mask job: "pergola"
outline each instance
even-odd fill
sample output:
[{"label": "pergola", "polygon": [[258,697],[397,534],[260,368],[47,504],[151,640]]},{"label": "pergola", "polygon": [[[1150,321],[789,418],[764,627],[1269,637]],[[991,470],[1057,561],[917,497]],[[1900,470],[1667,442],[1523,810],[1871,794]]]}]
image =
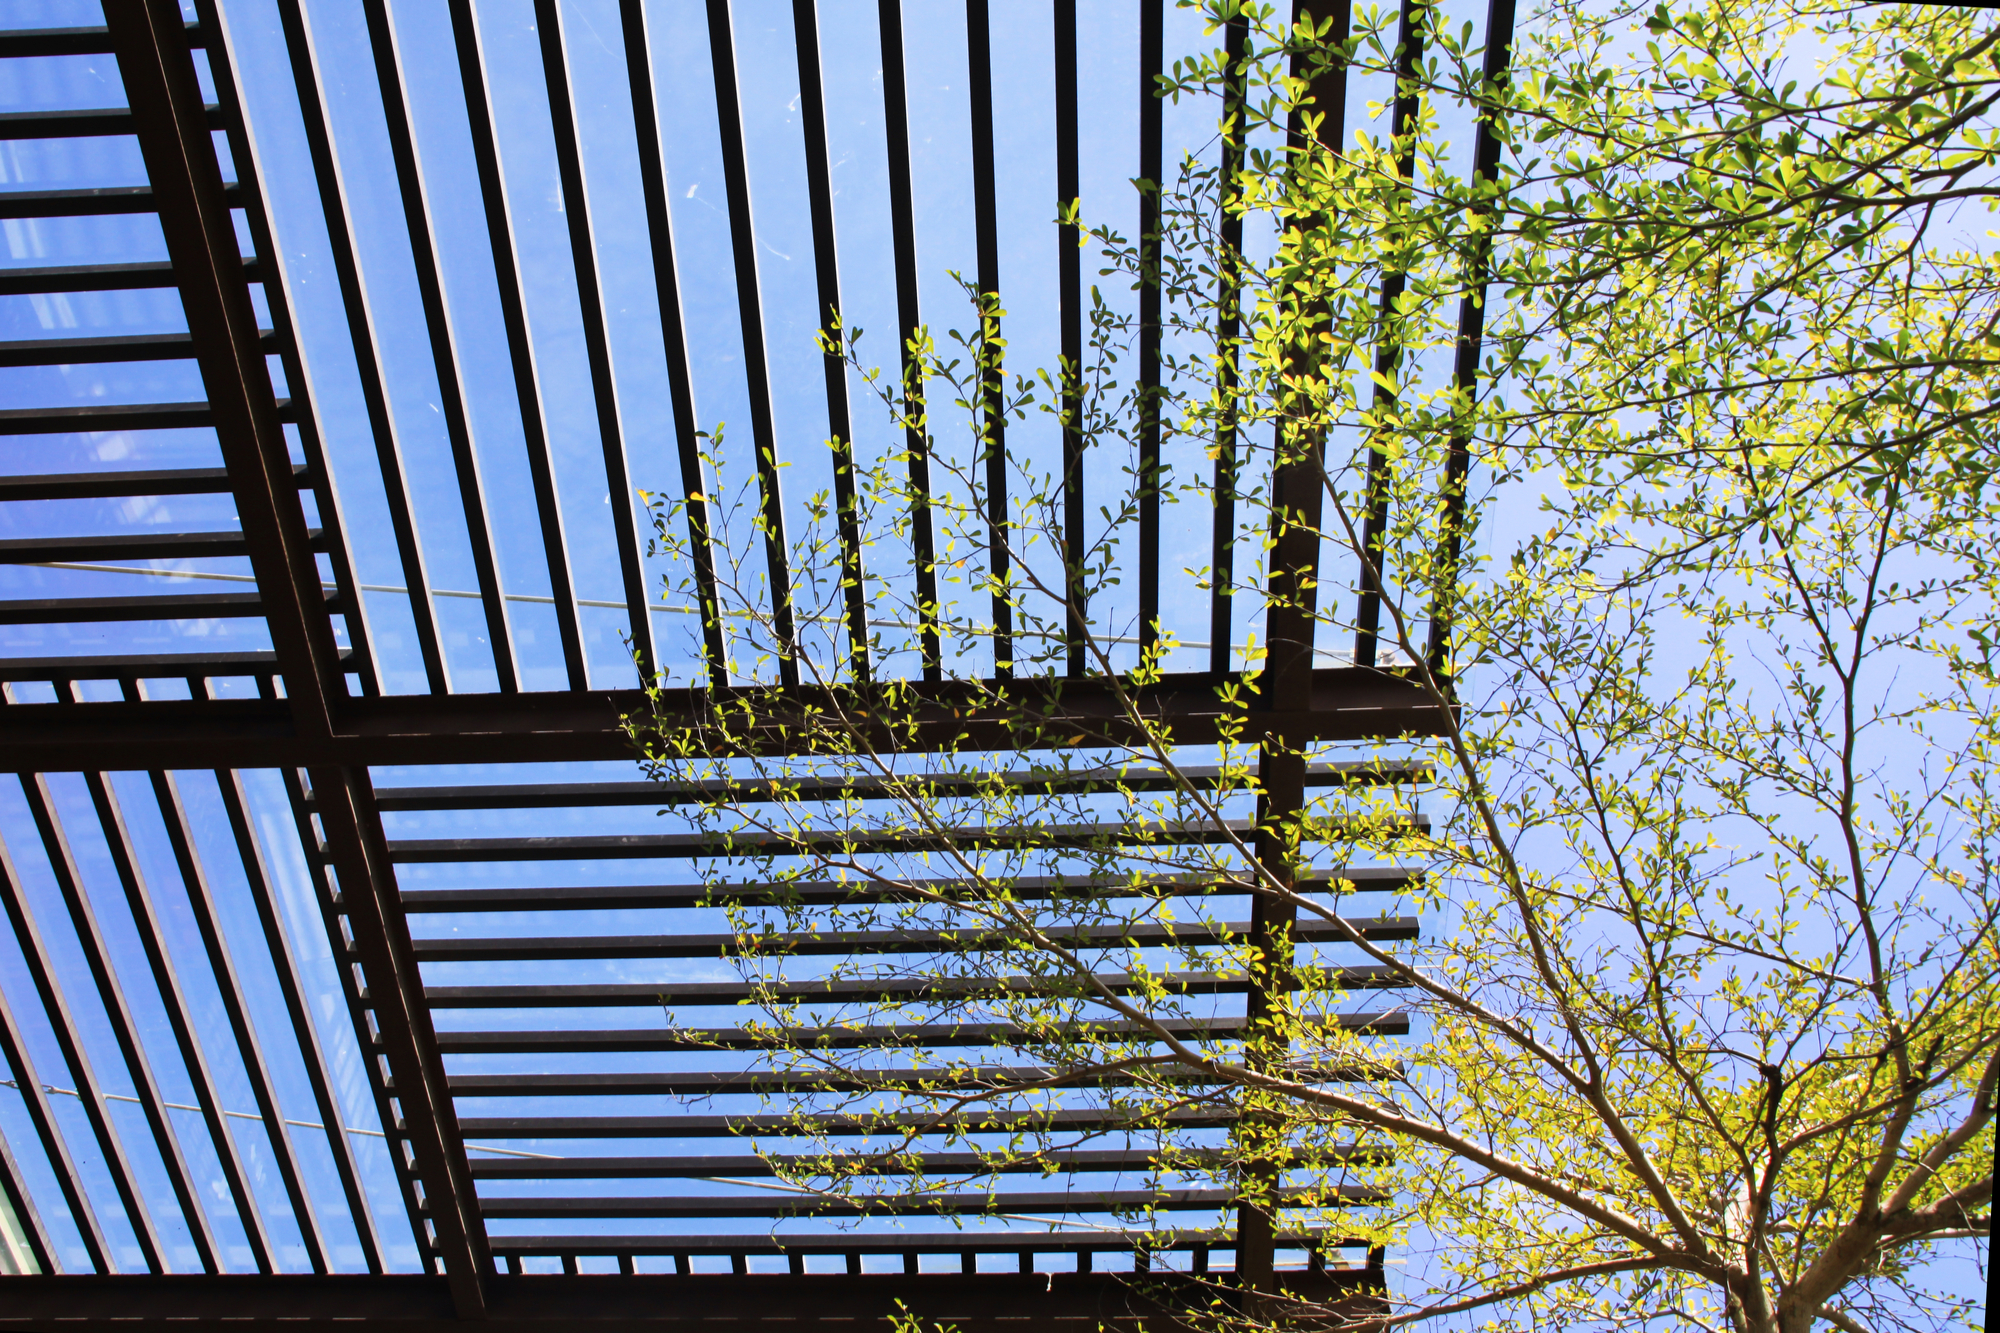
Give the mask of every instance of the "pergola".
[{"label": "pergola", "polygon": [[[1381,1288],[1383,1255],[1341,1250],[1338,1237],[1069,1227],[1047,1218],[1148,1202],[1078,1180],[1144,1162],[1108,1153],[1016,1192],[910,1199],[922,1229],[785,1229],[786,1195],[755,1187],[675,1193],[686,1182],[769,1174],[739,1140],[782,1127],[742,1099],[788,1095],[781,1074],[607,1058],[670,1049],[634,1029],[589,1027],[590,1009],[654,1003],[659,984],[603,981],[591,960],[726,959],[732,943],[701,916],[703,887],[619,865],[687,862],[700,840],[618,823],[660,805],[659,788],[605,770],[633,753],[621,720],[651,707],[615,642],[628,639],[643,669],[695,663],[663,697],[666,720],[724,691],[783,717],[812,687],[730,673],[713,610],[660,608],[635,491],[642,448],[696,492],[704,344],[730,341],[771,522],[783,533],[779,462],[832,441],[829,477],[840,485],[853,386],[841,358],[825,355],[810,445],[786,436],[765,196],[802,201],[810,307],[841,312],[847,250],[871,247],[902,336],[932,318],[918,298],[923,189],[905,38],[921,6],[875,5],[886,229],[836,233],[839,100],[821,27],[856,16],[792,6],[531,3],[561,227],[576,376],[533,328],[549,276],[504,166],[523,153],[514,67],[496,57],[481,18],[468,0],[408,14],[371,0],[331,39],[291,0],[254,40],[234,4],[104,0],[102,25],[0,32],[0,62],[32,107],[0,114],[6,139],[137,146],[144,183],[0,190],[7,228],[52,220],[53,254],[16,244],[0,273],[0,298],[87,311],[0,347],[0,368],[75,367],[198,367],[199,394],[174,401],[72,401],[25,375],[0,410],[6,563],[35,571],[45,595],[2,600],[0,750],[19,783],[0,825],[0,884],[11,940],[0,960],[1,1182],[34,1274],[0,1277],[0,1327],[93,1327],[170,1320],[259,1328],[369,1318],[414,1328],[480,1318],[568,1327],[729,1321],[883,1321],[902,1308],[971,1331],[1038,1321],[1134,1320],[1152,1299],[1130,1270],[1235,1272],[1329,1302]],[[1251,627],[1272,647],[1249,733],[1325,742],[1436,733],[1435,710],[1398,672],[1314,641],[1315,617],[1293,608]],[[1000,291],[1007,205],[995,153],[1023,96],[993,79],[1003,8],[967,0],[960,73],[970,148],[970,254],[981,290]],[[729,322],[703,322],[672,148],[690,129],[661,108],[696,96],[663,54],[692,25],[715,130],[727,268],[699,276],[736,294]],[[1078,197],[1098,68],[1076,0],[1053,3],[1051,200]],[[742,46],[750,21],[789,20],[798,181],[766,191],[740,81],[772,77]],[[1225,581],[1212,594],[1205,656],[1142,692],[1184,745],[1210,743],[1243,628]],[[1060,684],[988,666],[981,684],[1042,715],[1051,746],[1116,733],[1119,714],[1078,657]],[[1115,96],[1136,112],[1138,156],[1120,174],[1161,180],[1168,7],[1137,0],[1136,60]],[[666,425],[645,422],[619,384],[631,238],[642,248]],[[980,735],[966,680],[928,653],[913,670],[928,723],[915,748]],[[628,236],[608,217],[594,128],[610,101],[630,116],[637,185]],[[1140,516],[1132,594],[1143,635],[1173,597],[1156,490]],[[1074,229],[1046,224],[1062,351],[1081,355],[1087,302]],[[1270,479],[1275,502],[1316,525],[1320,481],[1299,468]],[[87,314],[165,296],[185,317],[166,333]],[[1138,292],[1141,378],[1161,374],[1158,289]],[[428,349],[426,426],[398,398],[411,337]],[[1311,582],[1318,537],[1275,545],[1270,579]],[[464,303],[464,218],[483,226],[480,324]],[[551,965],[535,984],[452,984],[478,963]],[[289,243],[283,206],[306,181],[320,208],[310,245]],[[1299,765],[1266,775],[1279,806],[1335,775]],[[1512,3],[1494,0],[1483,17],[1491,72],[1504,62]],[[1479,357],[1479,312],[1467,306],[1456,372],[1469,388]],[[574,504],[577,431],[606,503]],[[97,224],[158,219],[148,258]],[[585,35],[625,77],[609,91],[581,71]],[[496,434],[521,461],[517,500],[499,494]],[[374,473],[343,473],[342,435],[367,442]],[[1226,513],[1213,522],[1213,567],[1239,559]],[[386,227],[403,257],[392,280],[369,267]],[[1006,1215],[1042,1223],[956,1230],[940,1217]],[[541,1025],[467,1029],[481,1013],[524,1010]],[[721,1006],[743,990],[715,980],[674,988]],[[357,86],[380,108],[364,131],[342,107]],[[1233,1208],[1227,1193],[1186,1191],[1191,1215]],[[642,913],[644,933],[603,934],[604,913]],[[283,125],[263,120],[277,86],[296,99]],[[1385,915],[1360,924],[1389,939],[1415,926]],[[866,642],[868,608],[853,600],[846,630]],[[492,363],[512,419],[496,432]],[[424,121],[448,93],[462,121]],[[1491,171],[1497,150],[1482,137],[1471,169]],[[129,576],[174,561],[179,578]],[[1270,1276],[1287,1246],[1303,1265]]]}]

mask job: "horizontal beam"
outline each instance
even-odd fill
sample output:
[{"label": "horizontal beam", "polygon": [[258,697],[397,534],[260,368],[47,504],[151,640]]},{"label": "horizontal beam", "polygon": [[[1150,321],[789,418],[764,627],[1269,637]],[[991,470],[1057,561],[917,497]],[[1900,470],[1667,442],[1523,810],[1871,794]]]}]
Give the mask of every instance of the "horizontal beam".
[{"label": "horizontal beam", "polygon": [[[0,410],[0,435],[16,435],[127,430],[184,429],[211,427],[215,424],[213,409],[205,402],[93,405]],[[288,399],[279,399],[279,420],[294,421],[298,418]]]},{"label": "horizontal beam", "polygon": [[[0,367],[18,367],[193,359],[197,353],[190,335],[182,333],[65,338],[31,339],[0,342]],[[267,352],[279,351],[275,331],[265,330],[261,340]]]},{"label": "horizontal beam", "polygon": [[[914,1068],[825,1072],[757,1070],[688,1070],[657,1072],[457,1075],[448,1080],[453,1097],[704,1096],[738,1094],[813,1094],[827,1092],[879,1092],[995,1089],[1033,1085],[1087,1088],[1131,1086],[1133,1077],[1123,1071],[1086,1068],[1068,1073],[1032,1067],[977,1066],[966,1064],[943,1068]],[[1380,1080],[1397,1072],[1393,1064],[1374,1062],[1333,1067],[1289,1067],[1288,1076],[1315,1082],[1360,1082]],[[1190,1087],[1215,1086],[1215,1080],[1191,1068],[1157,1071],[1157,1080]]]},{"label": "horizontal beam", "polygon": [[[917,1047],[1021,1047],[1047,1044],[1051,1037],[1011,1023],[944,1023],[773,1028],[761,1031],[739,1027],[659,1029],[572,1029],[541,1031],[439,1032],[438,1051],[448,1055],[503,1054],[601,1054],[605,1053],[859,1049]],[[1158,1027],[1184,1040],[1241,1040],[1250,1029],[1245,1019],[1208,1020],[1158,1019]],[[1406,1013],[1347,1013],[1335,1017],[1339,1028],[1364,1035],[1407,1035],[1410,1026]],[[1082,1039],[1147,1040],[1152,1030],[1132,1023],[1074,1021],[1064,1026],[1066,1036]]]},{"label": "horizontal beam", "polygon": [[60,624],[257,617],[264,613],[261,593],[228,593],[168,594],[138,597],[113,597],[26,599],[0,601],[0,625]]},{"label": "horizontal beam", "polygon": [[[1142,1247],[1151,1253],[1234,1248],[1234,1234],[1227,1230],[1174,1229],[1094,1230],[1080,1231],[876,1231],[844,1230],[830,1233],[744,1234],[514,1236],[494,1238],[495,1254],[538,1255],[774,1255],[1033,1254],[1129,1252]],[[1367,1239],[1344,1238],[1321,1232],[1292,1232],[1275,1237],[1281,1247],[1327,1250],[1370,1248]]]},{"label": "horizontal beam", "polygon": [[[76,55],[112,54],[114,49],[108,28],[101,26],[80,27],[18,29],[0,31],[0,59]],[[185,41],[192,47],[205,47],[207,38],[197,24],[187,24]]]},{"label": "horizontal beam", "polygon": [[[811,1171],[823,1159],[813,1156],[761,1156],[740,1154],[701,1156],[596,1157],[479,1159],[470,1163],[475,1179],[676,1179],[714,1177],[770,1177],[782,1169]],[[844,1169],[871,1176],[906,1176],[918,1173],[1040,1173],[1049,1165],[1072,1171],[1148,1171],[1158,1168],[1163,1154],[1142,1149],[1085,1150],[1000,1154],[969,1152],[887,1152],[877,1155],[856,1154],[843,1162]],[[1170,1168],[1226,1166],[1233,1158],[1222,1149],[1193,1149],[1172,1154]],[[1341,1147],[1316,1154],[1314,1164],[1381,1160],[1381,1150]]]},{"label": "horizontal beam", "polygon": [[992,1110],[957,1113],[806,1114],[758,1113],[737,1115],[460,1117],[463,1134],[483,1139],[544,1140],[580,1139],[787,1138],[806,1133],[843,1136],[868,1136],[892,1133],[1048,1133],[1151,1132],[1163,1126],[1178,1129],[1219,1128],[1237,1123],[1233,1107],[1218,1106],[1201,1109],[1179,1109],[1149,1117],[1137,1117],[1101,1108],[1020,1111]]},{"label": "horizontal beam", "polygon": [[[126,657],[96,657],[84,655],[65,657],[15,658],[0,660],[0,682],[45,681],[64,683],[76,681],[129,681],[156,679],[272,676],[278,669],[275,653],[268,652],[163,654]],[[351,656],[351,650],[343,650],[343,656]]]},{"label": "horizontal beam", "polygon": [[[802,882],[540,887],[404,890],[400,899],[409,913],[681,909],[729,904],[762,905],[858,904],[910,900],[912,893],[867,882]],[[1026,876],[1007,880],[1009,891],[1019,900],[1180,894],[1230,888],[1199,876],[1142,877],[1135,886],[1132,878]],[[1413,883],[1413,872],[1393,867],[1363,867],[1344,870],[1342,880],[1356,892],[1405,890]],[[964,888],[964,880],[912,879],[901,882],[913,889],[947,895]],[[1299,879],[1295,888],[1307,894],[1337,891],[1332,879]]]},{"label": "horizontal beam", "polygon": [[[117,186],[25,191],[0,191],[0,219],[12,219],[143,214],[157,211],[156,197],[151,186]],[[241,189],[233,183],[225,188],[225,197],[231,207],[242,207]]]},{"label": "horizontal beam", "polygon": [[[135,533],[101,536],[11,539],[0,540],[0,564],[22,564],[127,560],[243,557],[249,549],[241,532],[208,532],[204,533]],[[314,542],[323,544],[323,534],[313,529]]]},{"label": "horizontal beam", "polygon": [[[130,108],[102,108],[0,113],[0,140],[16,140],[89,137],[136,134],[137,128]],[[204,108],[210,129],[225,128],[219,105],[209,104]]]},{"label": "horizontal beam", "polygon": [[[721,1320],[744,1325],[783,1320],[789,1328],[882,1329],[898,1317],[951,1324],[964,1333],[1012,1333],[1044,1327],[1094,1329],[1103,1322],[1122,1329],[1182,1327],[1161,1319],[1155,1301],[1174,1298],[1171,1283],[1191,1281],[1158,1273],[1141,1288],[1126,1275],[1107,1273],[790,1275],[774,1281],[771,1274],[500,1275],[487,1278],[486,1325],[620,1333],[645,1329],[710,1330]],[[419,1275],[149,1276],[9,1276],[0,1329],[54,1327],[84,1333],[156,1326],[225,1327],[237,1333],[297,1333],[303,1329],[352,1329],[358,1320],[408,1333],[462,1333],[445,1278]],[[1342,1305],[1355,1314],[1376,1308],[1378,1277],[1368,1270],[1284,1273],[1283,1286],[1299,1298]],[[1205,1285],[1187,1290],[1204,1308],[1214,1292]]]},{"label": "horizontal beam", "polygon": [[[283,700],[260,709],[226,710],[214,703],[161,701],[76,704],[40,717],[30,707],[12,711],[0,740],[0,772],[149,768],[508,763],[632,758],[625,718],[655,716],[645,693],[636,690],[504,695],[396,696],[340,699],[330,736],[300,735]],[[1159,685],[1134,692],[1143,716],[1169,729],[1175,744],[1214,744],[1228,721],[1244,743],[1273,732],[1297,743],[1439,734],[1445,715],[1419,687],[1391,673],[1336,668],[1315,673],[1312,711],[1239,713],[1218,703],[1216,682],[1203,673],[1168,677]],[[1061,683],[1024,679],[991,688],[949,684],[917,688],[904,732],[869,737],[887,749],[1015,749],[1023,742],[1023,709],[1038,720],[1038,744],[1139,744],[1147,738],[1125,715],[1103,682],[1088,679]],[[742,687],[729,693],[762,709],[760,724],[744,730],[743,751],[772,754],[798,752],[797,709],[820,706],[826,697],[816,691]],[[664,691],[656,726],[686,727],[708,713],[707,692]]]},{"label": "horizontal beam", "polygon": [[[1184,766],[1175,773],[1149,767],[1065,767],[1052,763],[1045,767],[1013,772],[924,773],[889,779],[868,774],[821,779],[806,777],[779,783],[745,781],[562,783],[377,789],[380,808],[386,812],[657,806],[679,802],[784,800],[811,801],[881,798],[916,792],[931,797],[974,796],[996,791],[1032,793],[1153,792],[1181,789],[1211,791],[1223,786],[1223,770],[1213,766]],[[1427,771],[1407,765],[1345,762],[1308,764],[1304,786],[1311,788],[1408,783],[1425,779]],[[1239,775],[1231,785],[1244,788],[1247,780]]]},{"label": "horizontal beam", "polygon": [[[654,936],[550,936],[485,939],[450,936],[414,939],[415,957],[422,962],[548,961],[705,958],[741,956],[770,957],[904,953],[965,952],[1025,947],[1020,937],[969,929],[962,932],[922,931],[833,931],[790,933],[682,933]],[[1223,923],[1220,928],[1193,920],[1179,925],[1123,923],[1048,931],[1048,939],[1075,948],[1210,946],[1248,937],[1248,922]],[[1380,917],[1348,918],[1339,924],[1322,920],[1301,922],[1291,931],[1295,944],[1343,943],[1351,930],[1372,941],[1417,939],[1419,924],[1415,917]],[[661,988],[673,997],[680,991],[665,982]]]},{"label": "horizontal beam", "polygon": [[[753,984],[742,982],[647,984],[643,983],[464,986],[426,986],[425,1003],[433,1009],[658,1008],[665,996],[678,1006],[733,1005],[764,999],[835,1003],[922,1000],[941,1002],[1004,995],[1058,994],[1047,979],[1021,976],[997,978],[957,977],[807,980]],[[1195,972],[1167,972],[1136,979],[1125,974],[1099,974],[1096,982],[1115,994],[1147,993],[1155,988],[1173,995],[1242,994],[1250,984],[1245,976]],[[1402,978],[1389,967],[1369,966],[1320,969],[1324,982],[1347,989],[1377,989],[1399,985]]]},{"label": "horizontal beam", "polygon": [[[756,1218],[969,1215],[1003,1213],[1166,1211],[1205,1211],[1236,1208],[1240,1197],[1235,1189],[1130,1190],[933,1194],[832,1198],[813,1196],[789,1198],[768,1190],[756,1197],[707,1195],[651,1197],[621,1196],[481,1198],[480,1211],[486,1219],[749,1219]],[[1309,1206],[1363,1205],[1385,1201],[1389,1195],[1364,1186],[1344,1185],[1317,1189]]]},{"label": "horizontal beam", "polygon": [[[184,469],[0,476],[0,501],[55,500],[230,493],[231,483],[225,468]],[[295,464],[294,479],[302,489],[313,484],[306,465]]]},{"label": "horizontal beam", "polygon": [[806,832],[768,831],[393,840],[390,844],[391,859],[399,863],[448,863],[626,859],[705,859],[734,856],[826,854],[876,854],[939,850],[946,847],[1110,850],[1136,846],[1216,845],[1253,836],[1256,827],[1248,819],[1150,826],[1128,834],[1126,825],[1063,824],[963,827],[944,835],[921,829],[869,829],[865,827]]},{"label": "horizontal beam", "polygon": [[[168,261],[143,261],[126,263],[25,267],[0,270],[0,295],[27,295],[51,293],[153,289],[178,287],[178,279]],[[262,281],[259,260],[247,256],[244,260],[245,275],[253,282]]]}]

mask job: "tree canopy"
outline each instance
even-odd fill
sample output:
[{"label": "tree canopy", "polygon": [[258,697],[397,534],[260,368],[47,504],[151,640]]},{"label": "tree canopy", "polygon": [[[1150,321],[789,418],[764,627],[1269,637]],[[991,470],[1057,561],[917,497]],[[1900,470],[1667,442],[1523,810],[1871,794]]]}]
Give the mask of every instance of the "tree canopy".
[{"label": "tree canopy", "polygon": [[[1212,1189],[1279,1234],[1356,1238],[1411,1257],[1375,1318],[1529,1328],[1928,1329],[1969,1317],[1971,1293],[1939,1289],[1926,1262],[1983,1248],[1991,1214],[1994,1086],[2000,1063],[1993,476],[2000,297],[1986,215],[2000,192],[2000,17],[1978,8],[1734,0],[1645,6],[1548,0],[1511,17],[1511,45],[1444,5],[1294,11],[1207,0],[1217,53],[1176,67],[1161,95],[1214,101],[1218,148],[1160,184],[1158,237],[1093,232],[1106,283],[1157,284],[1174,347],[1156,394],[1120,365],[1144,330],[1100,301],[1083,361],[1029,370],[1006,361],[1004,303],[975,289],[965,331],[918,341],[885,372],[849,330],[828,331],[925,456],[941,516],[929,555],[914,539],[910,449],[856,462],[852,500],[827,495],[789,562],[802,624],[838,625],[856,585],[883,651],[967,662],[1010,621],[1008,676],[1043,691],[964,683],[1008,727],[916,748],[917,691],[759,622],[747,573],[718,570],[718,597],[739,652],[786,655],[820,692],[780,718],[723,691],[694,731],[633,725],[648,762],[763,899],[714,890],[747,937],[890,931],[906,948],[849,952],[803,976],[781,948],[745,952],[772,1054],[878,1130],[784,1165],[794,1188],[865,1202],[893,1158],[909,1192],[1059,1165],[1097,1141],[1144,1139],[1163,1189]],[[1261,559],[1194,574],[1265,617],[1240,671],[1212,675],[1214,731],[1195,742],[1147,702],[1174,645],[1119,593],[1147,488],[1194,522],[1222,510]],[[1426,734],[1302,740],[1269,721],[1297,637],[1420,690],[1438,721]],[[1088,543],[1072,544],[1064,460],[1018,424],[1052,419],[1082,448],[1126,460]],[[1049,724],[1078,654],[1109,700],[1102,724],[1057,735]],[[909,1034],[930,1077],[882,1097],[883,1056],[851,1035],[885,1025]],[[1208,472],[1155,470],[1142,447],[1148,423],[1206,450]],[[777,724],[803,760],[753,759],[752,731]],[[1299,1311],[1225,1299],[1211,1317],[1265,1322]],[[866,535],[864,570],[839,557],[841,522]],[[684,544],[680,506],[660,503],[659,542]],[[1384,89],[1370,116],[1343,115],[1349,89]]]}]

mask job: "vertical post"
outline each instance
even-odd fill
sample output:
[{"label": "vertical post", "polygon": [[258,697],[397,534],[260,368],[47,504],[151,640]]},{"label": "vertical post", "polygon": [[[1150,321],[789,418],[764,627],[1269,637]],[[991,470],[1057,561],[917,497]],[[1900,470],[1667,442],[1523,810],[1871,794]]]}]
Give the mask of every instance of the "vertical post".
[{"label": "vertical post", "polygon": [[[1281,406],[1276,427],[1272,499],[1272,544],[1266,629],[1267,657],[1259,706],[1277,712],[1305,712],[1311,709],[1324,469],[1324,428],[1313,413],[1303,412],[1318,372],[1317,339],[1325,313],[1309,295],[1297,302],[1285,379],[1297,388],[1298,400]],[[1333,23],[1320,21],[1294,0],[1290,73],[1306,87],[1290,114],[1288,149],[1300,168],[1313,152],[1340,144],[1346,91],[1344,55],[1325,49],[1346,39],[1350,0],[1333,0]],[[1296,884],[1299,816],[1304,806],[1305,753],[1302,740],[1269,733],[1260,746],[1260,795],[1254,847],[1262,872],[1287,892]],[[1245,1012],[1260,1058],[1275,1064],[1284,1058],[1283,1030],[1274,1028],[1291,992],[1293,907],[1267,892],[1253,898],[1249,940],[1254,958]],[[1272,1281],[1277,1217],[1270,1203],[1249,1197],[1238,1211],[1238,1273],[1246,1292],[1268,1290]],[[1255,1115],[1245,1118],[1250,1152],[1245,1174],[1267,1194],[1274,1169],[1261,1159],[1259,1139],[1276,1129]],[[1310,112],[1324,116],[1317,143],[1307,136],[1305,116]]]}]

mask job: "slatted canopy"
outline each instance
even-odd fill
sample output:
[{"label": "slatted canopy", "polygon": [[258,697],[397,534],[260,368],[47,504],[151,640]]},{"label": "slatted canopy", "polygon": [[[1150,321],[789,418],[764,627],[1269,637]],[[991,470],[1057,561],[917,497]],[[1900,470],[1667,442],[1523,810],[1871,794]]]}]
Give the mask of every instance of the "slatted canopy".
[{"label": "slatted canopy", "polygon": [[[1130,186],[1218,156],[1215,108],[1152,95],[1175,59],[1243,38],[1155,0],[930,3],[278,0],[22,2],[0,40],[1,426],[0,637],[0,898],[0,1146],[11,1277],[0,1278],[0,1328],[137,1319],[512,1321],[882,1320],[898,1306],[972,1330],[1028,1319],[1125,1320],[1146,1310],[1132,1272],[1295,1270],[1292,1287],[1327,1300],[1380,1288],[1383,1258],[1328,1234],[1240,1233],[1234,1192],[1160,1184],[1140,1143],[1111,1139],[988,1192],[911,1194],[856,1220],[788,1193],[772,1176],[796,1110],[829,1089],[773,1070],[735,1016],[742,937],[711,888],[723,858],[637,777],[622,718],[648,708],[640,673],[659,679],[662,726],[725,695],[783,714],[817,697],[812,666],[914,682],[913,753],[1013,734],[972,695],[1038,711],[1050,749],[1118,734],[1112,688],[1078,653],[1034,655],[1002,608],[982,645],[947,653],[924,622],[880,616],[857,580],[823,606],[793,606],[786,539],[815,522],[809,496],[912,444],[860,374],[814,341],[835,313],[894,381],[909,334],[967,320],[952,270],[1007,304],[1011,360],[1081,360],[1092,323],[1091,255],[1058,206],[1142,240],[1158,231],[1158,199]],[[1173,497],[1142,483],[1118,582],[1089,611],[1121,653],[1177,642],[1141,703],[1192,751],[1217,740],[1217,685],[1242,672],[1252,641],[1274,645],[1247,732],[1329,743],[1435,732],[1429,704],[1366,643],[1315,644],[1313,621],[1186,570],[1312,571],[1322,558]],[[1099,540],[1091,507],[1128,465],[1092,455],[1079,431],[1016,429],[1059,467],[1064,542]],[[1143,407],[1178,355],[1157,288],[1100,292],[1137,332],[1128,366]],[[980,941],[854,930],[793,942],[806,985],[816,958],[982,948]],[[1141,477],[1206,474],[1206,443],[1142,418],[1132,440]],[[1356,872],[1355,923],[1374,939],[1408,938],[1395,866]],[[760,656],[714,592],[746,568],[785,650]],[[1018,1063],[1008,1030],[862,1033],[887,1050],[976,1045]],[[896,577],[936,602],[933,523],[920,506]],[[1319,481],[1300,470],[1241,481],[1273,505],[1316,515]],[[1244,1023],[1246,981],[1192,974],[1221,1026]],[[1465,12],[1504,60],[1511,3]],[[835,524],[830,559],[876,560],[868,533]],[[1321,765],[1274,789],[1282,802],[1352,775]],[[1403,1030],[1389,998],[1342,1020],[1366,1032]],[[661,541],[647,495],[697,496]],[[653,1021],[669,992],[677,1018],[705,1026],[695,1050]],[[1112,1115],[1083,1088],[1058,1113],[1083,1129]],[[1232,1113],[1221,1095],[1184,1114],[1225,1137]],[[1301,927],[1297,948],[1339,963],[1334,933]],[[1469,383],[1480,331],[1469,311],[1457,356]],[[1355,570],[1319,569],[1324,584],[1369,594]],[[881,1092],[925,1074],[885,1059]],[[1468,128],[1465,170],[1492,167]]]}]

